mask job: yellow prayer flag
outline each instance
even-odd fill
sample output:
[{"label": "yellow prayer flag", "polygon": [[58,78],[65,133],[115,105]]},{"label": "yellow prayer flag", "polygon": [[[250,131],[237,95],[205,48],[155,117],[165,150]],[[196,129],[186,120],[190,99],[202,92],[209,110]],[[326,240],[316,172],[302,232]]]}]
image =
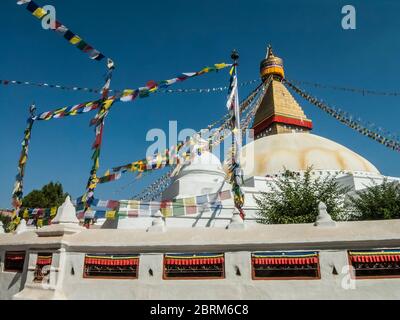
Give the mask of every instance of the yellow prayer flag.
[{"label": "yellow prayer flag", "polygon": [[134,200],[129,200],[128,203],[128,208],[132,210],[132,209],[135,210],[139,209],[140,207],[140,201]]},{"label": "yellow prayer flag", "polygon": [[215,67],[219,70],[224,68],[228,65],[225,63],[218,63],[220,64],[215,64]]},{"label": "yellow prayer flag", "polygon": [[116,211],[107,211],[105,216],[107,220],[108,219],[115,219],[116,213]]},{"label": "yellow prayer flag", "polygon": [[102,108],[104,108],[104,110],[108,110],[111,106],[114,101],[114,99],[109,99],[107,100],[103,103]]},{"label": "yellow prayer flag", "polygon": [[89,189],[96,189],[97,185],[96,183],[93,183],[89,185]]},{"label": "yellow prayer flag", "polygon": [[160,210],[163,216],[166,217],[171,217],[172,215],[172,207],[167,207],[165,208],[161,208]]},{"label": "yellow prayer flag", "polygon": [[95,169],[97,170],[98,169],[100,164],[99,163],[99,159],[97,156],[95,163]]},{"label": "yellow prayer flag", "polygon": [[28,209],[24,209],[23,213],[23,217],[24,219],[28,219],[29,217],[29,213]]},{"label": "yellow prayer flag", "polygon": [[78,43],[82,40],[79,36],[76,35],[72,37],[69,41],[70,43],[74,45]]},{"label": "yellow prayer flag", "polygon": [[159,89],[158,88],[157,86],[154,87],[149,90],[150,94],[151,93]]},{"label": "yellow prayer flag", "polygon": [[184,201],[184,205],[187,206],[195,206],[196,204],[196,198],[194,197],[190,197],[192,198],[185,198]]},{"label": "yellow prayer flag", "polygon": [[20,164],[25,164],[27,160],[27,156],[25,154],[21,159]]},{"label": "yellow prayer flag", "polygon": [[122,96],[124,97],[130,95],[132,95],[134,92],[134,90],[130,89],[126,89],[125,91],[124,89]]},{"label": "yellow prayer flag", "polygon": [[52,207],[50,210],[50,216],[53,217],[57,214],[57,207]]},{"label": "yellow prayer flag", "polygon": [[40,7],[36,9],[32,14],[33,15],[39,19],[43,18],[47,13],[47,11]]}]

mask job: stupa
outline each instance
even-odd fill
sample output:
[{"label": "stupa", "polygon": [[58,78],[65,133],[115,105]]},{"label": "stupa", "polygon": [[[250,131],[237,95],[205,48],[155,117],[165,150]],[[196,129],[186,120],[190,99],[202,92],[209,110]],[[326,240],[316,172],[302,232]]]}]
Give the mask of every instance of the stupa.
[{"label": "stupa", "polygon": [[351,187],[353,192],[373,182],[378,183],[384,179],[399,180],[381,175],[376,167],[360,155],[333,141],[311,133],[312,123],[298,103],[284,85],[285,72],[282,59],[275,56],[271,46],[261,64],[260,73],[262,81],[272,81],[264,96],[254,120],[255,140],[244,146],[241,155],[241,163],[244,169],[245,219],[241,218],[229,194],[231,190],[221,160],[209,151],[194,155],[191,162],[184,165],[176,173],[171,184],[162,195],[162,200],[170,200],[179,205],[174,215],[161,215],[157,208],[153,215],[137,217],[137,213],[142,204],[126,200],[124,208],[118,209],[130,218],[102,221],[89,229],[79,227],[72,204],[68,199],[59,209],[53,225],[37,230],[27,229],[23,232],[0,234],[0,299],[175,299],[208,300],[283,299],[400,299],[400,220],[334,222],[324,203],[319,204],[319,214],[314,224],[265,225],[257,223],[257,208],[253,198],[269,190],[268,186],[286,169],[301,173],[311,166],[313,175],[320,176],[335,173],[340,183]]}]

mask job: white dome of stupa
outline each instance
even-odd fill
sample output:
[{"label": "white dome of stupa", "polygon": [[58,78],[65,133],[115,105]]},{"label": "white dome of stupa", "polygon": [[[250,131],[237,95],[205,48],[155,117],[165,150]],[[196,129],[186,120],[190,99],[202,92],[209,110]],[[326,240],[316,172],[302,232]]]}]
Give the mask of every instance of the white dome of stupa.
[{"label": "white dome of stupa", "polygon": [[[179,176],[188,174],[189,173],[212,172],[221,174],[225,175],[223,169],[220,159],[216,155],[211,152],[204,150],[207,145],[207,141],[200,139],[196,141],[196,144],[192,148],[192,153],[191,157],[187,162],[187,163],[183,165],[179,173]],[[202,150],[199,153],[198,150]]]},{"label": "white dome of stupa", "polygon": [[303,171],[310,167],[314,170],[328,171],[362,172],[374,174],[379,174],[378,169],[366,159],[342,145],[323,137],[309,133],[293,132],[266,136],[258,139],[250,143],[243,147],[241,155],[241,163],[245,177],[260,176],[272,176],[281,173],[286,170],[295,171]]},{"label": "white dome of stupa", "polygon": [[221,190],[225,183],[226,175],[223,169],[221,162],[217,156],[210,152],[204,149],[207,145],[207,141],[199,138],[192,147],[191,150],[191,157],[181,166],[177,166],[176,171],[174,171],[171,184],[162,194],[162,200],[169,199],[190,197],[200,195],[212,194]]}]

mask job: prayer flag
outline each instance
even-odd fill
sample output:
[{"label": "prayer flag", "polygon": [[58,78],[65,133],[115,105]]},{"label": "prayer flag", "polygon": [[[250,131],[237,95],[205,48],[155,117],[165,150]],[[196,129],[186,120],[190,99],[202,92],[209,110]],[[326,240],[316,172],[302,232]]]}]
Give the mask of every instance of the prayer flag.
[{"label": "prayer flag", "polygon": [[168,217],[172,216],[172,205],[171,201],[162,201],[160,205],[160,210],[162,214],[164,217]]},{"label": "prayer flag", "polygon": [[42,8],[41,9],[40,7],[36,9],[32,14],[39,19],[43,18],[46,14],[47,16],[47,11]]},{"label": "prayer flag", "polygon": [[173,212],[173,216],[181,216],[185,215],[185,209],[183,199],[175,199],[172,203]]},{"label": "prayer flag", "polygon": [[76,35],[74,36],[69,40],[71,44],[76,45],[74,44],[78,44],[82,39],[78,36]]},{"label": "prayer flag", "polygon": [[116,211],[107,211],[105,215],[106,219],[115,219],[116,215]]}]

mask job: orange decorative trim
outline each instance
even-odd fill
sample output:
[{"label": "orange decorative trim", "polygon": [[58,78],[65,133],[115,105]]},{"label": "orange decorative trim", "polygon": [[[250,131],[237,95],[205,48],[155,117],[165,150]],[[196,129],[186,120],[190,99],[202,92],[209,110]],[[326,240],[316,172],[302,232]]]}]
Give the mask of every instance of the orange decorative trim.
[{"label": "orange decorative trim", "polygon": [[313,264],[317,264],[318,262],[318,257],[312,257],[310,258],[253,258],[253,264],[258,265],[300,265]]},{"label": "orange decorative trim", "polygon": [[139,258],[120,259],[96,258],[90,258],[86,257],[85,260],[85,265],[93,265],[114,266],[121,266],[134,265],[138,265],[139,263]]},{"label": "orange decorative trim", "polygon": [[284,70],[282,66],[275,65],[273,66],[265,66],[261,71],[261,77],[263,77],[269,74],[277,74],[284,78],[285,74],[284,75]]},{"label": "orange decorative trim", "polygon": [[215,258],[197,258],[181,259],[165,258],[165,264],[168,265],[205,265],[216,264],[220,264],[224,263],[224,258],[222,257],[219,257]]},{"label": "orange decorative trim", "polygon": [[372,263],[375,262],[395,262],[400,261],[400,255],[353,255],[355,256],[350,256],[352,262]]},{"label": "orange decorative trim", "polygon": [[52,263],[52,259],[51,257],[49,258],[38,258],[36,264],[39,265],[51,265]]}]

